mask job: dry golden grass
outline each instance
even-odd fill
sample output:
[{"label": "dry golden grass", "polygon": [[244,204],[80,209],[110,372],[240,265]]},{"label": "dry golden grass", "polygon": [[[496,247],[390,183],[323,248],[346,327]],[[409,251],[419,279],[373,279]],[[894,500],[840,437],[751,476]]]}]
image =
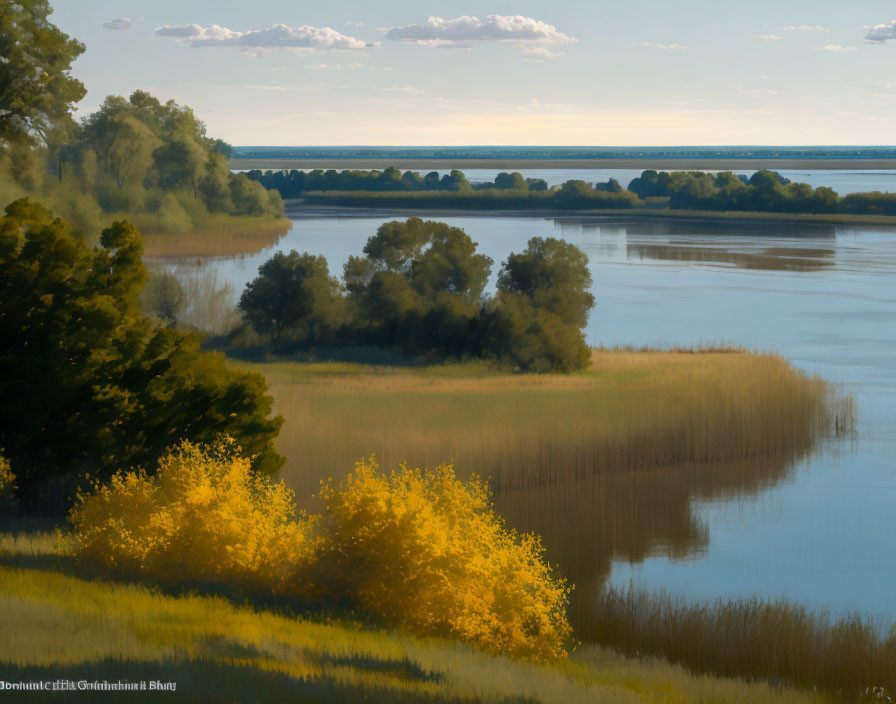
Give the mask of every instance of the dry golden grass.
[{"label": "dry golden grass", "polygon": [[155,233],[144,230],[144,249],[146,257],[161,258],[234,256],[256,253],[273,246],[292,226],[291,221],[287,219],[273,219],[269,217],[237,216],[217,217],[212,215],[210,224],[200,229],[184,234]]},{"label": "dry golden grass", "polygon": [[278,439],[278,450],[288,458],[282,474],[301,500],[314,494],[321,479],[342,474],[357,459],[374,453],[384,467],[405,461],[414,466],[432,466],[452,460],[460,473],[476,473],[489,479],[496,493],[619,472],[682,464],[725,463],[785,455],[789,460],[808,452],[830,429],[854,426],[852,399],[837,395],[827,382],[801,374],[777,355],[720,352],[692,353],[671,352],[595,351],[591,369],[579,375],[516,375],[495,373],[480,364],[419,368],[389,368],[333,363],[310,364],[278,363],[246,365],[266,374],[275,402],[275,410],[287,419]]},{"label": "dry golden grass", "polygon": [[[177,683],[176,691],[162,693],[167,701],[214,702],[275,701],[403,703],[410,702],[600,704],[718,702],[773,704],[792,704],[827,701],[822,697],[759,683],[694,675],[660,660],[625,658],[603,649],[587,647],[552,665],[536,665],[484,653],[448,641],[416,638],[345,619],[309,618],[251,605],[239,605],[219,596],[166,594],[128,583],[107,583],[82,577],[65,556],[55,556],[52,534],[0,534],[0,671],[5,681],[155,680]],[[47,701],[47,692],[14,692],[15,701]],[[117,701],[115,693],[106,693],[108,701]]]}]

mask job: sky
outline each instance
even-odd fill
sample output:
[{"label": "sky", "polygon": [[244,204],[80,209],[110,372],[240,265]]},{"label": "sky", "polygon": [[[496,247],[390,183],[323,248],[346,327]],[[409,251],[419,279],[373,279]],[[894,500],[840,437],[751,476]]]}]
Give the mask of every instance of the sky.
[{"label": "sky", "polygon": [[489,4],[459,0],[332,0],[326,3],[303,0],[54,0],[53,23],[88,46],[72,70],[88,87],[78,115],[89,114],[110,94],[127,95],[139,88],[192,107],[212,135],[236,145],[811,145],[896,143],[896,2],[884,1],[753,0],[744,4],[711,0],[567,1],[495,0]]}]

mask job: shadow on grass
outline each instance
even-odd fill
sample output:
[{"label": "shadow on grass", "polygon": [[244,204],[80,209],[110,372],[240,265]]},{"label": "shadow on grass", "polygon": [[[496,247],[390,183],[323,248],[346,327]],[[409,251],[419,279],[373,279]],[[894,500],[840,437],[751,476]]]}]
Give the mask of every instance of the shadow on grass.
[{"label": "shadow on grass", "polygon": [[[141,699],[151,697],[173,702],[267,702],[290,701],[331,703],[336,702],[378,704],[421,702],[464,702],[470,699],[447,691],[435,691],[426,675],[402,684],[388,682],[388,675],[411,673],[415,666],[402,661],[368,662],[362,659],[339,658],[329,663],[337,672],[332,675],[310,678],[292,677],[282,673],[261,670],[250,666],[203,661],[146,663],[123,662],[113,659],[76,665],[54,666],[21,666],[0,664],[0,678],[7,683],[54,682],[65,680],[73,684],[75,691],[7,691],[19,702],[41,702],[59,697],[65,700],[90,700],[101,698],[110,701],[127,701],[133,697]],[[89,691],[78,687],[105,682],[146,683],[146,691]],[[526,704],[530,699],[498,696],[492,701],[510,704]],[[350,676],[369,674],[376,678],[368,685],[350,682]],[[174,691],[157,688],[151,690],[152,683],[175,683]],[[350,670],[343,677],[340,669]],[[423,688],[414,687],[419,682]]]}]

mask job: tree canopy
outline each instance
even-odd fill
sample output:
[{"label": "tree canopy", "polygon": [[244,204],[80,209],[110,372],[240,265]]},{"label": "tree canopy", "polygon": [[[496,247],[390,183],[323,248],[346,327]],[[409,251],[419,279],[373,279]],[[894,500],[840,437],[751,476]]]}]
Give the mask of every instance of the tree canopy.
[{"label": "tree canopy", "polygon": [[70,125],[73,106],[85,95],[86,91],[82,83],[70,75],[71,64],[84,50],[84,45],[62,32],[47,19],[53,10],[47,0],[18,0],[0,3],[0,121],[0,149],[13,144],[31,144],[37,141],[47,142],[48,134],[55,128]]},{"label": "tree canopy", "polygon": [[139,296],[147,275],[141,262],[142,239],[138,230],[123,220],[102,232],[100,247],[92,251],[72,232],[68,224],[37,204],[22,199],[11,204],[0,222],[0,443],[17,472],[21,489],[31,501],[38,501],[53,476],[67,482],[84,470],[107,476],[120,468],[153,462],[169,446],[183,439],[209,440],[221,433],[234,436],[248,449],[256,469],[271,473],[283,462],[272,446],[282,420],[270,417],[271,402],[261,375],[231,371],[220,354],[199,351],[199,338],[161,325],[141,314]]}]

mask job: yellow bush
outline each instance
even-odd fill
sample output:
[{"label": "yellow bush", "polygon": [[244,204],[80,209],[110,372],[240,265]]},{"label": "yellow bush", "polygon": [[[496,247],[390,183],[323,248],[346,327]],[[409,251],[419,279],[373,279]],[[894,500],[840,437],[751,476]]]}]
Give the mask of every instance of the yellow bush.
[{"label": "yellow bush", "polygon": [[297,514],[293,493],[283,482],[275,483],[265,476],[251,471],[249,459],[240,456],[240,450],[232,439],[226,438],[208,447],[184,442],[159,461],[157,474],[151,476],[142,471],[119,472],[107,485],[94,485],[92,492],[80,494],[69,516],[81,561],[107,566],[129,575],[149,577],[165,583],[210,582],[231,584],[258,591],[277,591],[288,577],[293,588],[315,549],[315,520]]},{"label": "yellow bush", "polygon": [[14,496],[16,475],[11,470],[9,461],[0,454],[0,503],[5,501],[12,500]]},{"label": "yellow bush", "polygon": [[475,477],[467,483],[457,480],[451,464],[426,473],[402,467],[389,475],[381,474],[373,459],[357,463],[353,474],[334,488],[324,483],[321,494],[326,504],[328,540],[320,558],[321,579],[336,594],[385,619],[423,633],[458,637],[488,649],[540,660],[564,655],[572,634],[566,616],[569,589],[564,580],[555,578],[544,558],[540,538],[508,529],[492,509],[488,487]]}]

